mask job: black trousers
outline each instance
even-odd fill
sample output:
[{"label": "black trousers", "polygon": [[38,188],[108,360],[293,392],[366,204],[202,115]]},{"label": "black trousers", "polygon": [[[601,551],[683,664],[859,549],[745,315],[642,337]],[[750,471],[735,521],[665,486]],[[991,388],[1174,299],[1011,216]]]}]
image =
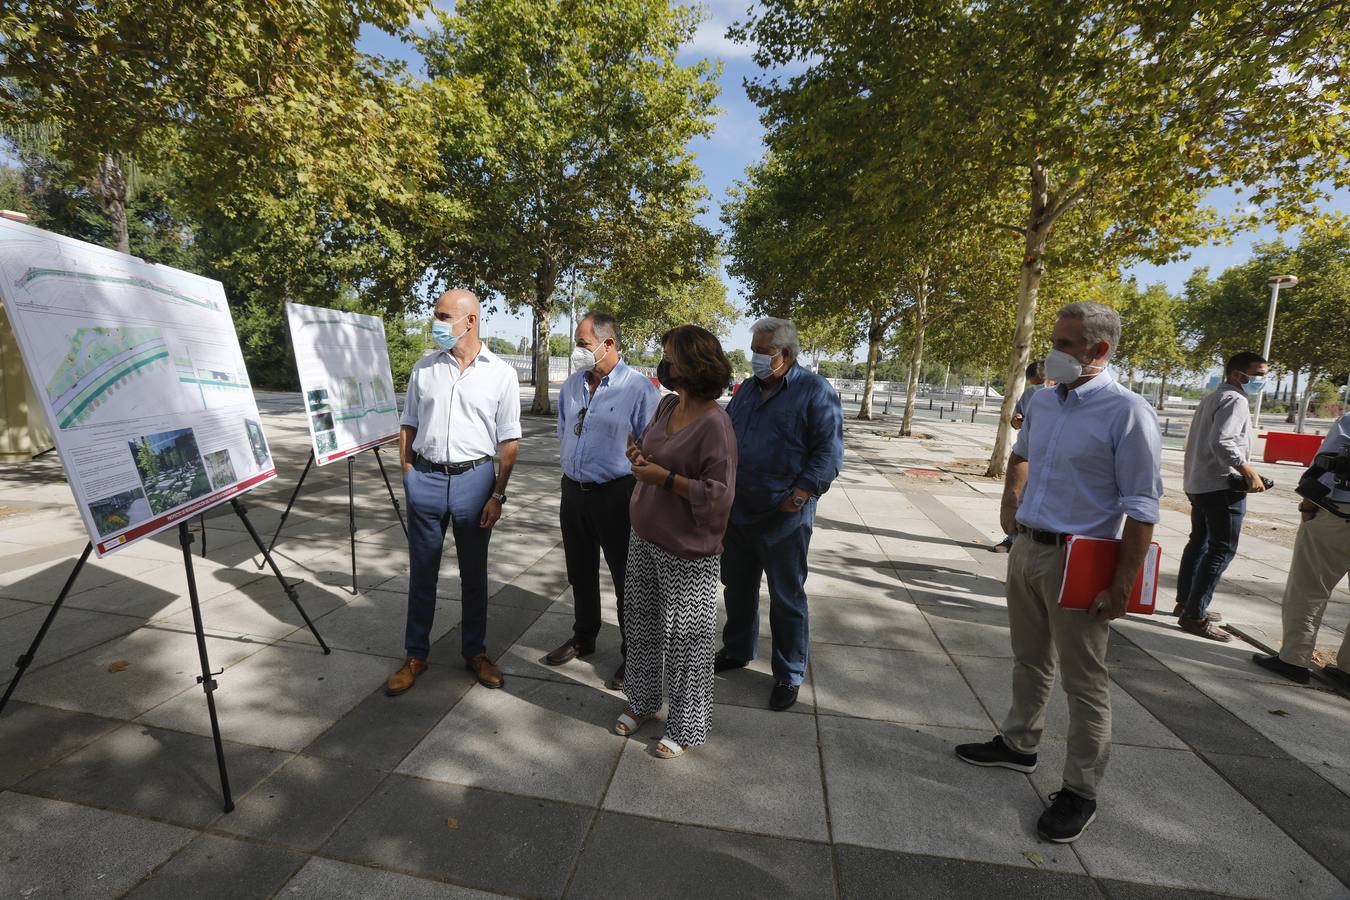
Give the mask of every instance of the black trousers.
[{"label": "black trousers", "polygon": [[[616,589],[621,636],[623,627],[624,585],[628,557],[630,528],[629,502],[636,481],[631,475],[589,488],[563,476],[560,516],[568,581],[572,588],[575,608],[574,637],[583,644],[594,644],[601,628],[601,608],[599,574],[599,558],[602,550]],[[621,652],[626,652],[626,646],[621,642]]]}]

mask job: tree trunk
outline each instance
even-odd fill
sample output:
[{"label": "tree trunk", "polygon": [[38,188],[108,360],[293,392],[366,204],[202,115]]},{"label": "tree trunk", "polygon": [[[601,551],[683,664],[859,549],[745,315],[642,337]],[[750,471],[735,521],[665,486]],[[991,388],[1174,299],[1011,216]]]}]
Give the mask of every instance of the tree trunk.
[{"label": "tree trunk", "polygon": [[913,411],[916,401],[923,361],[926,307],[926,284],[917,292],[910,364],[907,385],[905,407],[899,434],[906,437],[912,436]]},{"label": "tree trunk", "polygon": [[1157,399],[1156,404],[1156,408],[1160,411],[1164,409],[1166,396],[1165,391],[1167,380],[1166,375],[1162,375],[1159,382]]},{"label": "tree trunk", "polygon": [[1043,258],[1049,231],[1037,231],[1029,227],[1026,236],[1024,260],[1020,276],[1018,306],[1013,343],[1010,353],[1007,372],[1007,387],[1000,410],[1000,420],[993,449],[985,476],[1000,478],[1004,476],[1012,442],[1011,420],[1016,402],[1025,386],[1025,372],[1029,359],[1031,338],[1035,323],[1037,299],[1044,268]]},{"label": "tree trunk", "polygon": [[[1300,396],[1299,391],[1299,378],[1300,370],[1296,368],[1291,371],[1292,379],[1287,402],[1287,416],[1285,422],[1292,425],[1296,419]],[[1307,391],[1307,383],[1305,380],[1304,387],[1305,395]]]},{"label": "tree trunk", "polygon": [[550,415],[552,411],[549,394],[550,378],[550,333],[558,268],[550,259],[542,259],[536,274],[535,297],[532,306],[535,319],[534,323],[536,344],[534,350],[535,395],[530,410],[534,415]]},{"label": "tree trunk", "polygon": [[105,153],[98,167],[98,197],[100,204],[107,213],[109,217],[115,243],[115,250],[130,255],[130,249],[127,210],[128,188],[126,175],[119,163],[112,153]]},{"label": "tree trunk", "polygon": [[1295,431],[1300,434],[1304,433],[1304,426],[1305,420],[1309,407],[1312,395],[1311,386],[1315,380],[1315,374],[1313,370],[1309,369],[1307,378],[1304,387],[1302,401],[1299,405],[1297,420]]},{"label": "tree trunk", "polygon": [[881,322],[881,315],[878,311],[873,313],[868,333],[868,351],[863,394],[860,409],[857,418],[861,420],[872,420],[872,401],[883,333]]}]

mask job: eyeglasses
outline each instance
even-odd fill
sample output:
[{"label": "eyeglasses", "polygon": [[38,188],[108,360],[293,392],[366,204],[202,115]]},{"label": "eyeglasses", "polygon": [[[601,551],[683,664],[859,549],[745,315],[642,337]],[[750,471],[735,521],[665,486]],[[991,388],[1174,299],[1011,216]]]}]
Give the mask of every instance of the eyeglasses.
[{"label": "eyeglasses", "polygon": [[577,421],[573,429],[576,436],[581,436],[583,432],[583,426],[586,415],[588,411],[588,407],[584,407],[579,411]]}]

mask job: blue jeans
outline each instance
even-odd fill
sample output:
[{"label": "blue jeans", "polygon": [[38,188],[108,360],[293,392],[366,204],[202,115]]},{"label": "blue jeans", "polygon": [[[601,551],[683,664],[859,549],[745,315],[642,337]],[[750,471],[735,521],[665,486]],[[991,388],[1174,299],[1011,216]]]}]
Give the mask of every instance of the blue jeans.
[{"label": "blue jeans", "polygon": [[466,660],[486,652],[487,601],[487,555],[492,529],[479,528],[480,515],[495,486],[495,470],[490,460],[455,476],[433,470],[420,461],[404,476],[410,561],[408,611],[404,648],[409,657],[426,660],[430,649],[430,637],[436,605],[436,590],[447,526],[453,529],[461,583],[462,625],[462,653]]},{"label": "blue jeans", "polygon": [[731,659],[749,661],[756,657],[759,632],[759,606],[761,577],[767,577],[770,601],[770,621],[773,647],[772,670],[776,682],[796,686],[804,680],[808,655],[809,628],[807,595],[803,587],[808,574],[807,559],[816,501],[812,497],[800,513],[777,513],[764,522],[728,526],[724,539],[721,573],[727,617],[723,631],[723,652]]},{"label": "blue jeans", "polygon": [[1246,507],[1246,493],[1228,490],[1187,495],[1191,505],[1191,533],[1182,555],[1178,577],[1177,603],[1184,608],[1184,616],[1189,619],[1204,619],[1221,576],[1235,555]]}]

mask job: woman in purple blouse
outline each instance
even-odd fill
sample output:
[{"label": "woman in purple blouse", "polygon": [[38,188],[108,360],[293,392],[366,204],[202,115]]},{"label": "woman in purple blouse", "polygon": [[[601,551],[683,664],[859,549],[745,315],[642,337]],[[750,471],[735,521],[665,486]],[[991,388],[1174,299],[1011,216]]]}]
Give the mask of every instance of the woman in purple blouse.
[{"label": "woman in purple blouse", "polygon": [[631,735],[660,709],[664,685],[670,703],[664,735],[654,748],[658,756],[670,759],[707,740],[713,700],[713,670],[722,543],[734,494],[737,453],[735,437],[729,417],[717,403],[732,373],[717,337],[702,327],[686,324],[669,331],[662,337],[663,357],[657,371],[661,383],[678,396],[664,399],[652,421],[636,443],[630,438],[628,453],[637,483],[630,502],[631,536],[624,594],[625,632],[628,649],[624,689],[630,703],[615,725],[618,734]]}]

